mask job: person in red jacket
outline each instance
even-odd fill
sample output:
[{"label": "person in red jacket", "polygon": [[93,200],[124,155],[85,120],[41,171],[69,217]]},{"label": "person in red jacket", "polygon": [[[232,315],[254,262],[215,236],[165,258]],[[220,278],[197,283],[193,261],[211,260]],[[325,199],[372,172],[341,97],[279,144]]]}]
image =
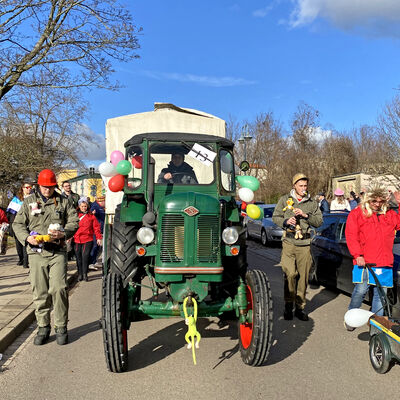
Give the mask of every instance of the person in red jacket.
[{"label": "person in red jacket", "polygon": [[[393,247],[395,231],[400,229],[400,215],[387,207],[388,193],[383,188],[376,188],[364,194],[363,198],[359,206],[351,211],[348,216],[345,231],[348,249],[353,257],[353,282],[355,285],[350,302],[349,309],[359,308],[370,285],[374,285],[372,305],[372,312],[378,315],[383,315],[383,307],[373,277],[365,266],[366,263],[373,263],[377,265],[373,269],[385,291],[387,287],[393,287]],[[397,201],[400,202],[400,193],[396,192],[394,195]],[[346,325],[347,330],[353,330],[355,329]]]},{"label": "person in red jacket", "polygon": [[93,244],[93,235],[95,235],[98,245],[101,245],[102,241],[102,235],[100,229],[100,225],[95,216],[90,212],[88,199],[85,197],[81,197],[78,202],[78,207],[79,227],[74,236],[75,250],[78,273],[78,280],[81,281],[83,280],[88,281],[88,269],[90,254]]}]

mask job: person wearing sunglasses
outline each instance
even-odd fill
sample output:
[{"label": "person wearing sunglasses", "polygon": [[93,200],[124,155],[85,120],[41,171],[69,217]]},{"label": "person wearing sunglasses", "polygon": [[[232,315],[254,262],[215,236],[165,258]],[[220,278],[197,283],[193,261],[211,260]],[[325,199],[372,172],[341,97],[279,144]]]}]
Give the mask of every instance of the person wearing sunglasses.
[{"label": "person wearing sunglasses", "polygon": [[[389,193],[384,188],[376,187],[366,192],[361,200],[360,205],[351,211],[348,216],[345,230],[345,234],[348,248],[353,258],[353,281],[355,285],[348,309],[359,308],[370,286],[374,285],[372,305],[372,312],[379,316],[383,316],[383,306],[381,302],[374,278],[365,266],[369,262],[377,265],[373,268],[384,291],[393,286],[393,246],[396,230],[400,230],[400,214],[388,208]],[[396,200],[400,202],[400,192],[393,193]],[[355,329],[345,324],[346,329],[350,331]]]},{"label": "person wearing sunglasses", "polygon": [[28,257],[25,244],[18,241],[14,234],[12,227],[13,222],[17,213],[21,207],[24,199],[30,195],[32,191],[32,187],[31,183],[23,182],[18,191],[16,196],[13,197],[6,210],[7,216],[10,224],[9,229],[9,234],[15,238],[15,243],[18,256],[18,260],[17,265],[22,266],[25,268],[29,268]]}]

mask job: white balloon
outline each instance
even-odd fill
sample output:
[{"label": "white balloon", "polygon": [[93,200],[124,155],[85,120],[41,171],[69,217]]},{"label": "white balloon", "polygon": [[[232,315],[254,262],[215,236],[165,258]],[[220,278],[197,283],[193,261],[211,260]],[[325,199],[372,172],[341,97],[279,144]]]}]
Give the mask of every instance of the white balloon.
[{"label": "white balloon", "polygon": [[357,328],[362,326],[366,324],[371,316],[374,315],[372,312],[362,309],[354,308],[355,309],[351,309],[346,312],[344,317],[345,323],[351,327]]},{"label": "white balloon", "polygon": [[116,168],[115,164],[114,166],[111,162],[104,162],[99,165],[99,172],[102,176],[109,177],[115,176],[117,173]]},{"label": "white balloon", "polygon": [[247,188],[240,188],[238,192],[239,198],[243,201],[247,203],[249,203],[253,201],[254,197],[254,193],[251,189]]}]

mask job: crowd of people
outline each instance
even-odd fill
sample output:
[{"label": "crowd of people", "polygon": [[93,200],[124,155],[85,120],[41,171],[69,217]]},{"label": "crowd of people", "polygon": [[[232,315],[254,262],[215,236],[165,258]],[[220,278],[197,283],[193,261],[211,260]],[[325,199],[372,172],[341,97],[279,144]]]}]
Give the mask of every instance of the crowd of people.
[{"label": "crowd of people", "polygon": [[321,192],[316,196],[316,200],[322,213],[337,212],[349,212],[355,208],[360,202],[364,192],[360,192],[358,196],[354,191],[350,191],[349,195],[346,199],[343,189],[337,188],[333,194],[333,198],[329,204],[328,199],[327,201],[325,192]]}]

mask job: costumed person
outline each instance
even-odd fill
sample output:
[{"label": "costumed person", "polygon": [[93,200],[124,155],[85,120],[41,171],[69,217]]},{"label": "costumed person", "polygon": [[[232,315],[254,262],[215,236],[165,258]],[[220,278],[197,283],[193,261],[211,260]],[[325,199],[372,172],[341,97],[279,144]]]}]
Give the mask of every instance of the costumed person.
[{"label": "costumed person", "polygon": [[[100,225],[100,230],[101,234],[103,234],[105,218],[105,196],[101,195],[102,196],[96,196],[95,202],[91,203],[90,209],[92,213],[96,218]],[[96,237],[94,234],[93,239],[93,247],[91,251],[89,269],[91,269],[91,267],[96,270],[95,264],[101,255],[102,251],[102,245],[98,245]]]},{"label": "costumed person", "polygon": [[167,167],[167,168],[162,169],[157,182],[166,184],[170,183],[197,184],[198,182],[194,171],[192,167],[184,161],[184,154],[180,153],[175,153],[171,155],[171,160]]},{"label": "costumed person", "polygon": [[344,198],[344,192],[342,189],[338,188],[334,191],[334,196],[335,196],[331,203],[330,207],[330,211],[351,211],[351,208],[348,200]]},{"label": "costumed person", "polygon": [[50,314],[52,307],[54,311],[54,321],[57,344],[62,345],[68,343],[68,334],[67,330],[68,316],[67,261],[65,241],[73,236],[78,227],[78,217],[76,211],[70,201],[55,191],[57,185],[56,176],[52,170],[44,169],[39,173],[38,182],[39,188],[37,192],[25,198],[22,205],[15,218],[13,225],[14,232],[18,240],[22,243],[26,243],[30,269],[30,274],[38,331],[34,341],[34,345],[42,345],[48,341],[51,329],[50,324]]},{"label": "costumed person", "polygon": [[[377,187],[365,193],[359,206],[354,209],[349,213],[346,224],[345,233],[348,249],[353,258],[353,282],[355,286],[351,298],[349,309],[360,308],[365,295],[370,285],[374,285],[371,311],[379,316],[383,316],[383,308],[373,276],[369,272],[365,265],[370,263],[377,264],[373,269],[385,291],[389,287],[393,287],[393,246],[396,230],[400,230],[400,215],[393,210],[388,210],[388,192],[383,188]],[[400,201],[400,192],[395,192],[394,195],[397,201]],[[351,331],[355,329],[346,325],[347,330]]]},{"label": "costumed person", "polygon": [[89,211],[89,202],[87,197],[81,197],[78,203],[79,210],[78,214],[79,220],[79,227],[74,236],[75,247],[74,247],[76,258],[78,273],[78,281],[88,281],[88,269],[90,257],[90,253],[93,245],[93,235],[96,235],[97,244],[101,246],[102,240],[102,235],[100,231],[100,225],[94,215]]},{"label": "costumed person", "polygon": [[23,200],[31,194],[32,190],[32,185],[28,182],[23,183],[18,191],[17,195],[13,197],[6,210],[10,225],[9,230],[9,234],[15,238],[15,243],[19,261],[18,259],[17,265],[21,265],[25,268],[29,268],[28,256],[25,242],[22,243],[15,237],[13,229],[13,222],[17,213],[20,209],[23,203]]},{"label": "costumed person", "polygon": [[317,202],[311,198],[307,192],[308,184],[308,177],[301,173],[297,173],[292,180],[293,188],[290,193],[285,195],[280,198],[274,211],[272,218],[274,223],[284,229],[281,260],[281,265],[284,275],[284,299],[285,303],[284,314],[284,319],[289,320],[293,319],[293,309],[295,305],[294,315],[300,320],[305,321],[309,319],[307,314],[304,310],[306,303],[306,292],[308,281],[309,272],[311,267],[312,261],[310,249],[310,227],[317,228],[322,224],[323,220],[321,211]]}]

